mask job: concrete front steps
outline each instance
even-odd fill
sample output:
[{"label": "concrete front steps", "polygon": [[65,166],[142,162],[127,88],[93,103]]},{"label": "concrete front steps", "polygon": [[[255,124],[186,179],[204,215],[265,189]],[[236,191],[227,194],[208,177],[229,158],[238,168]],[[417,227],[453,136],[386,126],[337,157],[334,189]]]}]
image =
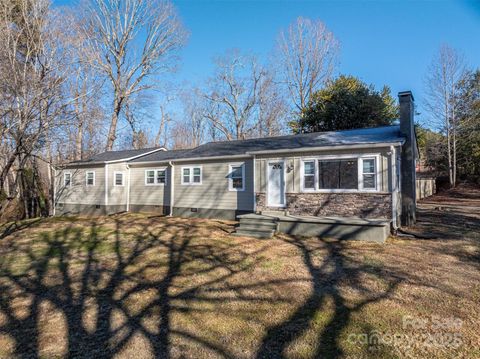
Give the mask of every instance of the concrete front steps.
[{"label": "concrete front steps", "polygon": [[233,234],[237,236],[245,236],[259,238],[270,238],[277,232],[278,228],[278,223],[277,225],[278,218],[271,216],[255,214],[246,214],[237,216],[239,223],[236,228],[236,230]]}]

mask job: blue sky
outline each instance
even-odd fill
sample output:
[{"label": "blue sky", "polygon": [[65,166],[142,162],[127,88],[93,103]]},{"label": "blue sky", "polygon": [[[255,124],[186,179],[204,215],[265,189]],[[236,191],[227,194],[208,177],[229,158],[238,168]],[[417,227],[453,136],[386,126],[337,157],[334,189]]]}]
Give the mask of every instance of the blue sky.
[{"label": "blue sky", "polygon": [[[185,26],[190,33],[189,41],[182,52],[181,65],[176,77],[180,81],[200,82],[209,77],[212,71],[212,58],[232,48],[239,48],[266,58],[273,48],[278,32],[300,16],[323,20],[341,43],[340,64],[336,72],[358,76],[367,83],[372,83],[379,88],[385,84],[391,87],[393,93],[412,89],[421,113],[424,94],[424,79],[427,68],[439,46],[444,42],[463,52],[469,65],[478,68],[480,57],[480,1],[294,1],[210,1],[176,0],[175,3]],[[56,0],[57,4],[65,4],[65,0]],[[423,112],[419,120],[427,116]]]}]

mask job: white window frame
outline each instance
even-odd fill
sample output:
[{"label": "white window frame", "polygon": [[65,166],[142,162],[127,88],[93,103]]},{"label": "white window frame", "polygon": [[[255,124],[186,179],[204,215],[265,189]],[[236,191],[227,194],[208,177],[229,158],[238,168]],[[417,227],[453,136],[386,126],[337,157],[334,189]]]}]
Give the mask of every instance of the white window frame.
[{"label": "white window frame", "polygon": [[[234,191],[238,192],[245,191],[245,180],[246,182],[245,173],[245,165],[244,161],[239,163],[231,163],[229,164],[228,181],[229,191]],[[232,175],[233,171],[233,167],[241,167],[242,173],[242,187],[240,188],[234,188],[233,185],[233,179]]]},{"label": "white window frame", "polygon": [[[302,192],[316,192],[318,188],[318,175],[317,171],[318,165],[318,158],[305,158],[301,160],[301,173],[300,171],[301,177],[301,188]],[[313,173],[314,179],[314,187],[312,188],[305,188],[305,181],[304,183],[305,175],[305,167],[304,163],[306,162],[313,162],[314,164],[314,175]]]},{"label": "white window frame", "polygon": [[[203,179],[203,170],[202,166],[184,166],[182,167],[181,168],[181,185],[202,185]],[[194,174],[193,168],[199,168],[200,170],[200,182],[193,182]],[[184,182],[184,169],[188,169],[190,170],[189,177],[189,182]]]},{"label": "white window frame", "polygon": [[[125,185],[125,171],[114,171],[113,174],[113,186],[116,187],[124,187]],[[121,174],[122,176],[122,184],[120,185],[116,184],[116,178],[117,174]]]},{"label": "white window frame", "polygon": [[[379,175],[380,171],[378,170],[379,164],[379,156],[363,156],[359,158],[358,167],[359,165],[359,190],[367,192],[376,192],[378,191],[379,183]],[[370,160],[373,159],[374,161],[374,170],[373,175],[374,173],[375,187],[373,188],[364,188],[364,183],[363,162],[365,160]],[[371,173],[365,173],[368,174],[373,174]]]},{"label": "white window frame", "polygon": [[[72,173],[68,171],[69,172],[64,172],[63,177],[63,186],[66,187],[72,187],[73,178]],[[66,180],[66,175],[69,175],[70,176],[70,180],[68,185],[65,184]]]},{"label": "white window frame", "polygon": [[[147,169],[145,170],[145,174],[144,181],[146,186],[164,186],[166,185],[168,180],[167,175],[167,168],[150,168],[152,169]],[[160,171],[165,171],[165,183],[157,183],[157,178],[159,170]],[[154,173],[154,175],[153,180],[154,178],[154,183],[148,183],[147,180],[147,172],[151,172],[152,170]]]},{"label": "white window frame", "polygon": [[[380,162],[380,154],[353,154],[331,155],[323,155],[312,157],[301,158],[301,168],[300,172],[301,186],[301,191],[307,193],[347,193],[370,192],[380,192],[380,172],[379,168]],[[357,189],[319,189],[318,160],[339,160],[341,159],[355,159],[358,161],[357,166],[358,185]],[[363,188],[363,159],[375,159],[375,188]],[[304,188],[304,162],[309,162],[313,160],[315,167],[315,189]]]},{"label": "white window frame", "polygon": [[[90,187],[95,186],[96,181],[95,178],[95,171],[90,171],[90,170],[85,172],[85,183],[86,187]],[[93,184],[88,184],[88,174],[91,173],[93,174]]]}]

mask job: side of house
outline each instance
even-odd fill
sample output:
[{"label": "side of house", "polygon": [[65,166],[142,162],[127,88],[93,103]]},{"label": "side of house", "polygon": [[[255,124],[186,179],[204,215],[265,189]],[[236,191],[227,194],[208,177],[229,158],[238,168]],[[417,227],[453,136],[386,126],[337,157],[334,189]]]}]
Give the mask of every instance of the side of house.
[{"label": "side of house", "polygon": [[198,216],[210,218],[226,218],[234,220],[238,214],[250,213],[254,211],[253,170],[253,158],[233,159],[192,161],[178,162],[175,166],[174,191],[174,200],[173,215],[186,217],[193,216]]},{"label": "side of house", "polygon": [[80,165],[57,170],[55,172],[54,192],[55,210],[56,215],[76,214],[80,213],[90,215],[102,215],[107,213],[105,203],[105,165],[101,164],[92,164],[90,165]]}]

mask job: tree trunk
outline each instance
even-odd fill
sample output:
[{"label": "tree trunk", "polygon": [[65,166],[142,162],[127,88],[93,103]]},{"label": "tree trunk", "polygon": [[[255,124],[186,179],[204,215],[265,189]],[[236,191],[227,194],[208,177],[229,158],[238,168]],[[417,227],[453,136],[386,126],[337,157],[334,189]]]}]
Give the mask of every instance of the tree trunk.
[{"label": "tree trunk", "polygon": [[121,99],[117,99],[117,95],[115,95],[114,106],[114,111],[112,115],[111,122],[107,139],[106,150],[106,151],[110,151],[114,148],[113,147],[116,137],[116,133],[117,125],[121,109],[122,100]]},{"label": "tree trunk", "polygon": [[74,158],[77,162],[78,161],[82,160],[82,151],[83,145],[82,147],[83,131],[83,118],[80,109],[79,101],[78,97],[78,93],[76,93],[76,98],[74,104],[75,112],[78,124],[77,127],[77,133],[75,139],[75,151]]},{"label": "tree trunk", "polygon": [[[9,157],[4,167],[0,173],[0,193],[4,191],[4,188],[7,176],[16,159],[17,159],[17,152],[13,152]],[[4,208],[3,207],[0,203],[0,208]],[[9,195],[7,192],[7,196]]]},{"label": "tree trunk", "polygon": [[452,145],[453,157],[453,161],[452,159],[453,164],[452,177],[453,183],[452,183],[454,188],[456,186],[457,168],[457,162],[456,139],[456,129],[454,126],[453,131]]},{"label": "tree trunk", "polygon": [[453,168],[452,164],[451,137],[450,131],[447,127],[447,142],[448,162],[449,180],[450,186],[454,187],[453,186]]}]

